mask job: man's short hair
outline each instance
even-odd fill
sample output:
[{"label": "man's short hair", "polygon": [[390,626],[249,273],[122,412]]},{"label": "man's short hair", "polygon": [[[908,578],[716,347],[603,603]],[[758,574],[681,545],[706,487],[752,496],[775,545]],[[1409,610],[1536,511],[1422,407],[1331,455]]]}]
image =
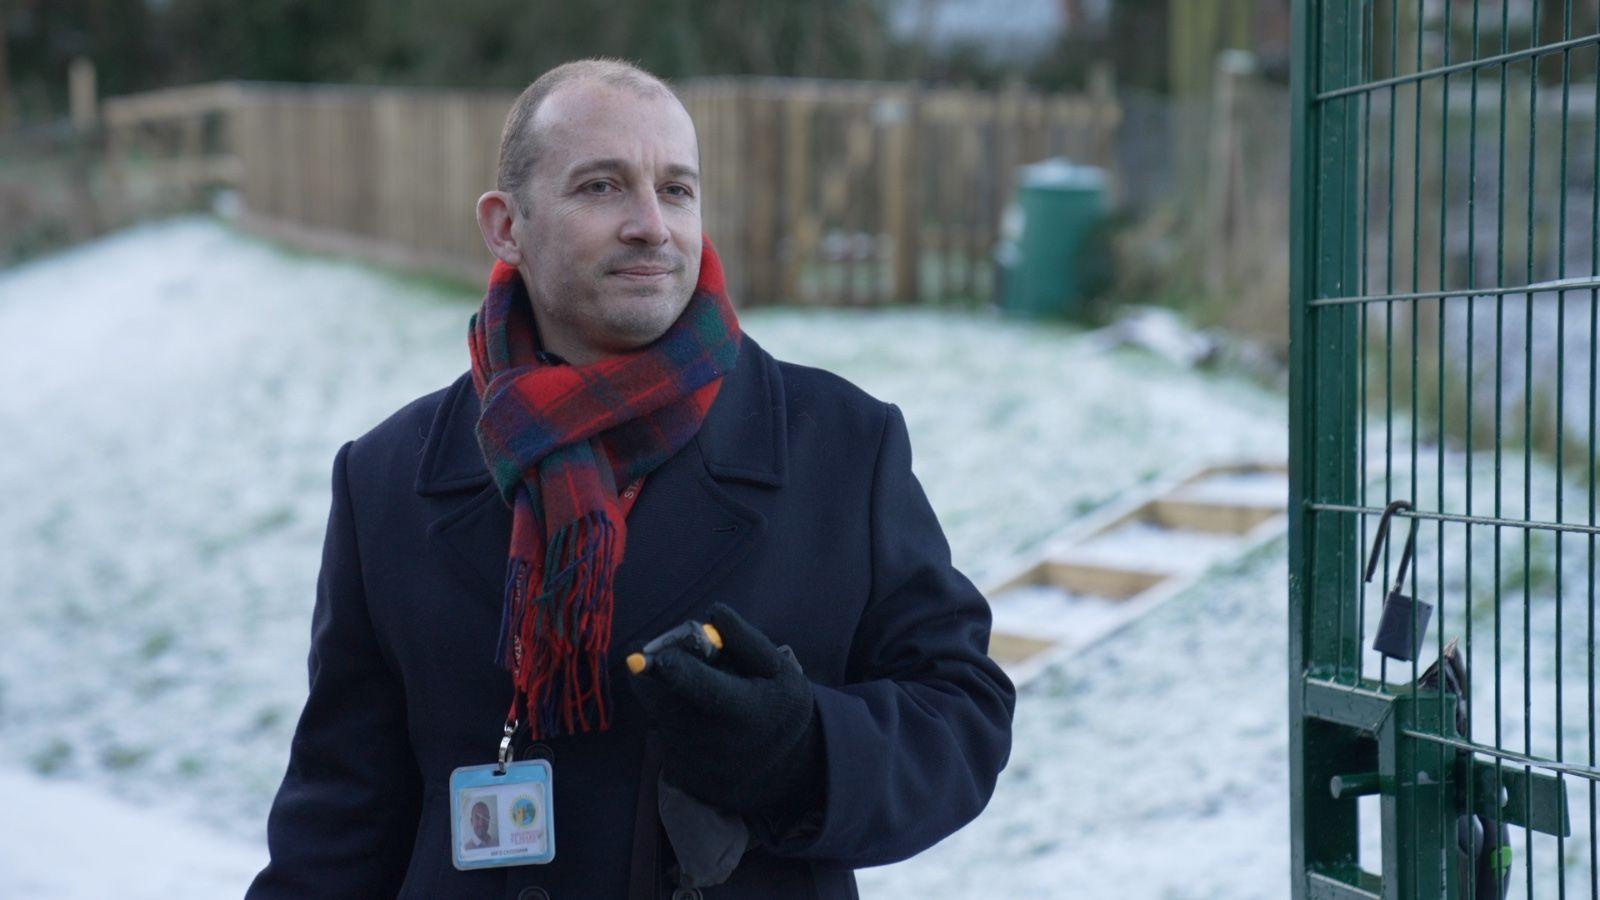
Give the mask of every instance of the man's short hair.
[{"label": "man's short hair", "polygon": [[501,139],[497,176],[497,188],[517,198],[519,207],[524,206],[525,199],[522,191],[541,152],[539,136],[530,127],[538,108],[546,97],[560,86],[576,80],[593,79],[610,86],[630,90],[647,95],[658,95],[677,99],[676,95],[664,80],[626,61],[612,58],[588,58],[565,63],[547,71],[523,90],[507,115]]}]

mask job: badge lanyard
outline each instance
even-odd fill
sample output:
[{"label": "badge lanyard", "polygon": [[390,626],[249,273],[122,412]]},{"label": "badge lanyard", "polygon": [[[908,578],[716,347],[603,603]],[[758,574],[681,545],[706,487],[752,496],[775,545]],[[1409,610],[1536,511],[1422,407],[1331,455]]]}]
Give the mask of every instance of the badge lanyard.
[{"label": "badge lanyard", "polygon": [[555,835],[553,817],[553,771],[548,759],[512,760],[512,739],[520,723],[515,715],[515,700],[506,720],[495,763],[457,768],[450,776],[452,860],[458,870],[548,863],[555,857]]},{"label": "badge lanyard", "polygon": [[[513,760],[512,740],[520,724],[518,713],[524,699],[521,690],[514,690],[494,763],[456,768],[450,777],[452,860],[458,870],[550,863],[555,857],[555,831],[553,819],[553,769],[548,759]],[[643,480],[642,476],[629,485],[622,494],[624,513],[631,508]],[[520,638],[513,642],[514,664],[519,668],[524,650]]]}]

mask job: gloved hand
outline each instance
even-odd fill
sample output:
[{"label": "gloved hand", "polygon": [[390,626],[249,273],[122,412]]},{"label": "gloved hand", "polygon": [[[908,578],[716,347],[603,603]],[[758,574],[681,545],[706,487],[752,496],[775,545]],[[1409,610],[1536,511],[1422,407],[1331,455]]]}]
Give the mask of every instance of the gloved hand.
[{"label": "gloved hand", "polygon": [[822,755],[819,720],[810,683],[788,646],[779,647],[725,604],[714,605],[708,620],[720,632],[724,645],[712,664],[676,645],[653,655],[648,669],[630,678],[634,691],[663,740],[662,778],[701,800],[729,812],[788,815],[812,800],[822,780]]}]

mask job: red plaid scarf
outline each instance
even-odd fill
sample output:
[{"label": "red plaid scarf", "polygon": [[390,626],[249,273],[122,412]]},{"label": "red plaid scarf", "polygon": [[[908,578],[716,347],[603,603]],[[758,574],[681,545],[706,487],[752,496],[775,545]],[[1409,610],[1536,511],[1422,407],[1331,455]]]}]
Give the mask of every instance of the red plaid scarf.
[{"label": "red plaid scarf", "polygon": [[712,243],[705,239],[696,289],[684,310],[663,335],[642,349],[575,366],[542,360],[529,296],[517,269],[497,261],[483,303],[468,325],[473,381],[482,406],[476,434],[488,468],[514,517],[496,662],[511,671],[516,690],[508,720],[517,718],[522,699],[533,738],[609,728],[606,662],[611,637],[613,575],[623,558],[627,527],[618,491],[661,465],[693,437],[737,358],[741,332]]}]

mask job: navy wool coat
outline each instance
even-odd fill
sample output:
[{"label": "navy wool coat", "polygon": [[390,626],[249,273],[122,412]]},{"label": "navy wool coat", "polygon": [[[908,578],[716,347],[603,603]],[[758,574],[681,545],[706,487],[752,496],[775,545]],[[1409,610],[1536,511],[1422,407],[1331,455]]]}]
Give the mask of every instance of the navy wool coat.
[{"label": "navy wool coat", "polygon": [[855,898],[853,869],[903,860],[952,833],[981,812],[1009,755],[1015,688],[987,655],[991,613],[981,593],[952,564],[947,540],[911,468],[911,447],[901,411],[824,370],[778,361],[748,337],[696,437],[647,478],[628,519],[625,556],[616,575],[611,666],[613,713],[610,730],[519,745],[518,757],[544,756],[553,763],[555,860],[548,864],[461,872],[451,862],[448,778],[456,767],[493,762],[512,690],[509,675],[494,663],[511,522],[474,439],[479,406],[469,375],[410,403],[336,453],[332,497],[313,616],[309,695],[293,738],[288,769],[268,817],[270,862],[251,886],[249,898],[328,897],[669,898],[673,857],[654,806],[654,735],[628,685],[624,656],[650,637],[723,601],[778,643],[789,644],[816,688],[824,757],[823,786],[809,814],[774,831],[756,828],[757,841],[725,884],[702,889],[704,898]]}]

